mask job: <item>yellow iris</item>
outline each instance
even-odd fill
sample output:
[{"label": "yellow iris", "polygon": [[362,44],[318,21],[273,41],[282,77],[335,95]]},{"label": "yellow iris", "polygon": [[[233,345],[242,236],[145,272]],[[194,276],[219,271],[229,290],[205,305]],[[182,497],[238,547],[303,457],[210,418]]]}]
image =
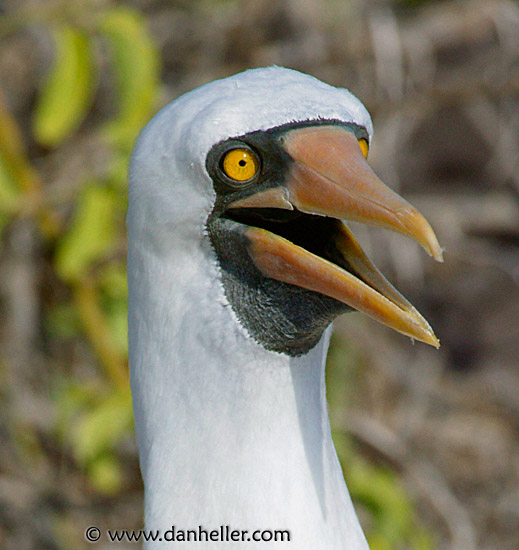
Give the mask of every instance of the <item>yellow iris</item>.
[{"label": "yellow iris", "polygon": [[248,181],[254,177],[258,172],[260,167],[258,158],[251,149],[241,148],[237,148],[231,150],[226,153],[223,159],[222,166],[223,172],[231,179],[240,182]]},{"label": "yellow iris", "polygon": [[358,142],[360,147],[364,158],[367,158],[368,154],[369,146],[367,140],[363,138],[362,138],[358,140]]}]

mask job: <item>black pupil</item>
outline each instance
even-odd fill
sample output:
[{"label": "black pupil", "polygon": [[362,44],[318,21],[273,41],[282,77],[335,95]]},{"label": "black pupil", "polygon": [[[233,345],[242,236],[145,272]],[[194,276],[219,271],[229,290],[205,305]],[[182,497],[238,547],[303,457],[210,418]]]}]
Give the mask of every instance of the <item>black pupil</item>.
[{"label": "black pupil", "polygon": [[243,160],[240,160],[238,164],[242,167],[244,167],[246,165],[246,161],[242,159]]}]

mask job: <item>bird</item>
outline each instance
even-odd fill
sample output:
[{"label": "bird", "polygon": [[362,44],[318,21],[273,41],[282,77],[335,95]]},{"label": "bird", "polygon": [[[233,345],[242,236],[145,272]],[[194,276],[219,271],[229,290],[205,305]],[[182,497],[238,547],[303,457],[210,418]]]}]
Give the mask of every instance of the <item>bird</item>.
[{"label": "bird", "polygon": [[433,259],[442,261],[442,248],[424,216],[378,178],[366,160],[374,131],[370,115],[360,100],[345,88],[338,88],[295,70],[275,66],[253,69],[203,85],[168,104],[140,132],[130,160],[128,213],[129,357],[135,424],[144,489],[145,527],[150,538],[145,548],[168,547],[173,538],[178,547],[207,549],[236,548],[276,548],[361,550],[368,547],[350,497],[331,437],[325,391],[325,361],[334,318],[348,311],[358,311],[411,338],[438,347],[440,343],[424,317],[395,289],[362,250],[347,223],[353,221],[398,232],[418,242]]}]

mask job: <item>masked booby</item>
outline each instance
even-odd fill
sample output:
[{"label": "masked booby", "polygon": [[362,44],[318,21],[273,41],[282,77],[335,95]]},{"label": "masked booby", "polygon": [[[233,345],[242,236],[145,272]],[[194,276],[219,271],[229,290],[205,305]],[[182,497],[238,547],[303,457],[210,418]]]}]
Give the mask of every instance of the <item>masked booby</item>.
[{"label": "masked booby", "polygon": [[[331,438],[325,393],[324,368],[332,319],[346,311],[357,310],[414,339],[438,346],[438,340],[425,320],[368,259],[343,220],[352,220],[396,231],[415,239],[435,260],[441,260],[441,248],[428,222],[418,211],[379,180],[366,161],[373,126],[366,108],[353,94],[292,70],[275,67],[252,70],[207,84],[177,99],[157,114],[140,135],[131,160],[128,219],[129,330],[131,382],[141,468],[145,487],[145,528],[158,531],[163,541],[148,542],[149,548],[172,544],[165,539],[176,536],[176,547],[181,547],[189,529],[206,542],[185,542],[185,547],[207,549],[233,548],[366,549],[367,544],[354,511]],[[222,526],[238,531],[241,538],[222,541]],[[274,530],[289,531],[291,543],[274,539]]]}]

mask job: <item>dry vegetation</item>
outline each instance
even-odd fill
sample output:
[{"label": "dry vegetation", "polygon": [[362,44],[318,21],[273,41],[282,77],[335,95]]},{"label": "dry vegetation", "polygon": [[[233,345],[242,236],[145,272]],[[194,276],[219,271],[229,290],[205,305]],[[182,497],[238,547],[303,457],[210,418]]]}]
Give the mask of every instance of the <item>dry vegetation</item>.
[{"label": "dry vegetation", "polygon": [[[55,56],[49,28],[62,19],[94,32],[98,14],[118,3],[141,13],[162,60],[161,88],[152,109],[201,84],[253,66],[279,64],[307,72],[335,85],[348,87],[365,102],[374,119],[375,137],[369,160],[383,180],[397,189],[430,219],[445,250],[445,264],[436,265],[402,237],[354,227],[379,267],[430,321],[442,343],[440,351],[428,349],[354,314],[339,320],[329,375],[332,420],[339,438],[350,433],[345,469],[358,459],[378,473],[396,471],[416,507],[411,522],[432,533],[435,547],[456,550],[519,550],[519,3],[511,0],[362,2],[304,0],[209,1],[155,0],[62,2],[55,0],[8,0],[0,17],[0,146],[13,151],[23,202],[13,209],[0,202],[2,232],[0,264],[0,546],[9,550],[82,548],[84,527],[137,528],[141,526],[141,488],[135,445],[126,417],[125,342],[119,343],[124,305],[124,169],[128,144],[106,138],[99,127],[117,111],[114,79],[105,45],[95,45],[96,89],[80,126],[58,144],[41,143],[32,124],[38,98]],[[87,258],[84,272],[73,274],[62,266],[80,200],[89,182],[100,182],[119,202],[109,210],[114,222],[110,243]],[[373,534],[373,548],[432,548],[434,544],[406,537],[383,543],[384,532],[359,477],[351,473],[362,519]],[[105,439],[92,450],[86,435],[103,432]]]}]

